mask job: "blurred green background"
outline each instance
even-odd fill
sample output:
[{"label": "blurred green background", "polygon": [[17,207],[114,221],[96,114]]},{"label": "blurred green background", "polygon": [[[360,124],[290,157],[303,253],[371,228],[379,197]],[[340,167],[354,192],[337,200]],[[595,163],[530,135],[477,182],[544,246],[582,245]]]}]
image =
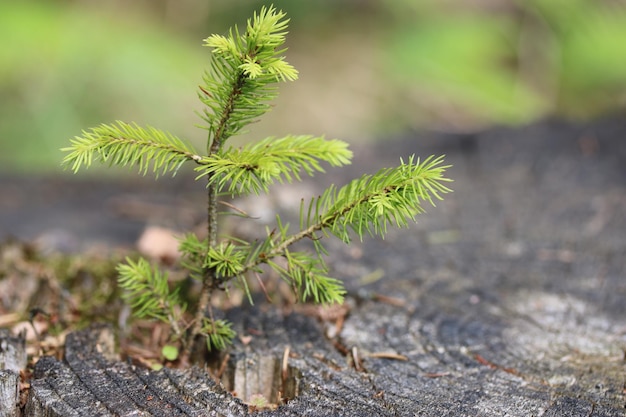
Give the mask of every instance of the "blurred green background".
[{"label": "blurred green background", "polygon": [[[449,131],[470,131],[497,124],[522,124],[553,115],[581,120],[623,111],[626,104],[626,1],[611,0],[278,0],[273,3],[287,12],[291,20],[287,60],[300,70],[300,81],[281,85],[281,93],[270,115],[254,126],[248,138],[293,133],[325,134],[352,142],[386,137],[413,129],[435,129]],[[84,128],[118,119],[157,126],[203,145],[204,131],[193,127],[201,122],[194,112],[200,109],[195,92],[210,52],[200,44],[211,33],[223,33],[234,23],[242,25],[252,12],[270,1],[235,0],[27,0],[0,2],[0,34],[4,42],[0,52],[0,172],[58,172],[61,156],[59,149]]]}]

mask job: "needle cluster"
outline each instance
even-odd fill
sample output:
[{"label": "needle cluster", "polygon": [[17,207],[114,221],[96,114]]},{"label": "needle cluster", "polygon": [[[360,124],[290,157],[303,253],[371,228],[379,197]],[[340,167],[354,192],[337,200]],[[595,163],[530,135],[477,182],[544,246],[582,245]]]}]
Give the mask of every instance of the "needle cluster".
[{"label": "needle cluster", "polygon": [[[200,153],[187,141],[159,129],[118,122],[93,128],[72,139],[62,164],[75,172],[97,161],[120,166],[137,166],[141,174],[174,174],[187,162],[195,165],[196,179],[206,179],[208,204],[208,236],[202,239],[194,234],[187,234],[180,240],[181,264],[190,277],[202,283],[202,293],[189,312],[178,288],[169,282],[167,274],[144,259],[129,259],[118,267],[119,284],[137,316],[154,318],[170,323],[173,332],[172,339],[179,342],[186,352],[198,338],[204,338],[209,349],[226,347],[235,336],[230,323],[214,318],[210,300],[213,293],[238,284],[252,301],[248,280],[251,275],[264,273],[263,265],[268,266],[290,285],[299,300],[320,303],[341,303],[346,292],[340,279],[330,276],[325,258],[324,240],[333,235],[348,244],[354,236],[362,239],[365,234],[384,237],[389,226],[404,227],[424,210],[423,203],[433,204],[449,191],[442,157],[429,157],[424,160],[411,156],[400,164],[354,180],[341,187],[333,185],[320,195],[301,203],[299,227],[295,231],[277,216],[276,229],[268,230],[264,239],[250,242],[218,234],[218,197],[223,194],[235,196],[269,193],[273,184],[302,180],[302,176],[324,172],[324,165],[341,166],[351,163],[352,153],[344,141],[304,135],[291,135],[280,138],[271,137],[240,147],[226,146],[227,140],[270,109],[268,102],[276,96],[276,82],[297,80],[298,73],[282,56],[288,20],[282,11],[264,7],[249,20],[243,34],[236,26],[225,36],[212,34],[204,43],[212,49],[210,65],[197,94],[204,107],[201,117],[208,133],[206,151]],[[293,244],[302,240],[311,240],[314,249],[310,251],[295,250]]]}]

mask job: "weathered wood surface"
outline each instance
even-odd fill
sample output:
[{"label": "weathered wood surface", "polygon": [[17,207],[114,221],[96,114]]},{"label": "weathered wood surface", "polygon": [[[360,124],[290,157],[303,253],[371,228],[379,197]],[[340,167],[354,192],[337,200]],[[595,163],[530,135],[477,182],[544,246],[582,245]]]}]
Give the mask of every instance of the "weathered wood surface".
[{"label": "weathered wood surface", "polygon": [[[121,415],[191,416],[214,415],[239,415],[244,407],[231,398],[205,374],[194,368],[186,373],[166,370],[158,373],[135,367],[125,362],[120,362],[114,354],[115,342],[111,329],[103,326],[70,335],[66,342],[64,362],[45,356],[37,363],[25,412],[26,416],[98,416]],[[210,405],[214,413],[206,413]]]},{"label": "weathered wood surface", "polygon": [[[277,410],[258,413],[264,416],[624,416],[626,372],[626,123],[612,121],[580,127],[548,122],[520,130],[496,130],[479,135],[413,137],[366,149],[358,155],[353,174],[398,162],[400,155],[446,153],[455,191],[408,231],[393,231],[385,241],[370,240],[347,247],[329,241],[335,275],[346,280],[352,306],[339,335],[339,342],[364,358],[360,372],[324,335],[328,330],[314,318],[298,313],[285,314],[278,307],[228,311],[241,334],[253,336],[248,346],[237,345],[231,352],[233,362],[246,360],[252,376],[258,357],[274,356],[279,362],[286,346],[291,347],[290,367],[300,372],[298,396]],[[84,332],[69,337],[64,362],[47,357],[37,363],[26,415],[36,416],[105,415],[247,415],[249,408],[216,385],[203,370],[150,372],[116,360],[110,354],[111,342],[99,332]],[[339,173],[329,174],[339,183]]]},{"label": "weathered wood surface", "polygon": [[0,329],[0,417],[11,417],[18,416],[18,410],[20,386],[20,371],[26,367],[27,359],[24,333],[14,337],[7,329]]}]

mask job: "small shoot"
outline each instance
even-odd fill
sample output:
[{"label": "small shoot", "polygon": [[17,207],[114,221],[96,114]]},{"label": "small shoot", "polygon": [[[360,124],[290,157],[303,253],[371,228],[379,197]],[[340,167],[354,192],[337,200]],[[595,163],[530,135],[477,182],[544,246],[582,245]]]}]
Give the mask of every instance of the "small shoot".
[{"label": "small shoot", "polygon": [[[362,240],[365,235],[385,237],[389,226],[405,227],[424,211],[424,203],[433,205],[450,191],[443,158],[432,156],[422,160],[412,155],[398,165],[356,179],[341,187],[332,185],[320,195],[301,203],[299,227],[296,231],[277,216],[277,225],[258,241],[245,241],[233,236],[218,236],[219,196],[226,193],[234,197],[269,193],[275,184],[294,182],[324,171],[326,166],[337,167],[348,165],[353,155],[346,142],[321,136],[293,135],[266,138],[240,147],[229,146],[228,141],[271,109],[269,102],[277,96],[276,83],[296,80],[299,72],[286,61],[284,44],[289,20],[284,13],[271,6],[263,8],[250,19],[243,31],[235,26],[225,35],[212,35],[205,39],[204,45],[211,48],[210,63],[198,91],[198,97],[204,107],[200,114],[207,134],[205,151],[199,152],[185,139],[153,127],[117,121],[86,130],[64,149],[63,166],[76,172],[97,162],[118,166],[135,166],[142,175],[173,175],[192,164],[196,179],[206,182],[208,225],[205,238],[189,233],[180,240],[181,265],[190,277],[200,282],[202,289],[198,300],[184,300],[180,285],[171,282],[166,271],[142,258],[130,259],[118,266],[119,284],[136,316],[164,321],[171,326],[172,336],[162,352],[164,358],[170,361],[186,357],[197,340],[203,338],[208,350],[224,350],[231,344],[236,335],[229,321],[214,318],[211,300],[213,294],[236,282],[252,301],[248,281],[263,273],[263,265],[270,266],[292,289],[299,302],[342,303],[346,293],[342,280],[333,276],[325,260],[324,241],[333,235],[348,245],[355,236]],[[292,245],[302,240],[311,240],[313,252],[294,250]],[[261,410],[265,406],[260,397],[253,406]],[[249,218],[244,212],[233,214]]]}]

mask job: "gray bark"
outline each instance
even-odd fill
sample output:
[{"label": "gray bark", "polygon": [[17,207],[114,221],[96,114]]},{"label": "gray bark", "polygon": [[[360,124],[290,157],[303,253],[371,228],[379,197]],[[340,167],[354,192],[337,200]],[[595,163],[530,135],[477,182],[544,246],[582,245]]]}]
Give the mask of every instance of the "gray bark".
[{"label": "gray bark", "polygon": [[15,417],[19,415],[19,411],[18,406],[19,402],[20,382],[20,371],[26,367],[27,359],[25,347],[25,338],[23,334],[16,337],[12,336],[8,330],[4,329],[0,329],[0,417]]}]

